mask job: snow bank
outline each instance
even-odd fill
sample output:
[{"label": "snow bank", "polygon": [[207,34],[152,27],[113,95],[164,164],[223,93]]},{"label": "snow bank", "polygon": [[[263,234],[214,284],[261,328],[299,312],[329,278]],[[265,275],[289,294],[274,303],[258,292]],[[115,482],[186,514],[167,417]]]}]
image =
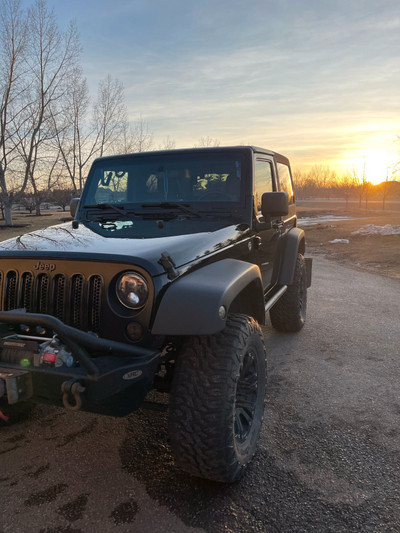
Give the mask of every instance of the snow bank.
[{"label": "snow bank", "polygon": [[350,234],[352,235],[391,235],[400,234],[400,225],[390,225],[388,224],[384,226],[380,226],[369,224]]}]

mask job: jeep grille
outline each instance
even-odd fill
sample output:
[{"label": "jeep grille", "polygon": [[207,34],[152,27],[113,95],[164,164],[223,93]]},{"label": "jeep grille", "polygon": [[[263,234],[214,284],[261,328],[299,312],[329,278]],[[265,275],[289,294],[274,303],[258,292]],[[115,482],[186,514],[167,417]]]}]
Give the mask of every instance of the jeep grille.
[{"label": "jeep grille", "polygon": [[15,270],[9,270],[5,276],[0,273],[0,286],[4,311],[20,308],[25,308],[27,312],[49,314],[74,327],[88,331],[99,332],[103,289],[103,281],[101,276],[97,274],[92,275],[87,279],[83,274],[75,274],[70,278],[64,274],[57,274],[53,277],[48,273],[35,274],[31,272],[19,272]]}]

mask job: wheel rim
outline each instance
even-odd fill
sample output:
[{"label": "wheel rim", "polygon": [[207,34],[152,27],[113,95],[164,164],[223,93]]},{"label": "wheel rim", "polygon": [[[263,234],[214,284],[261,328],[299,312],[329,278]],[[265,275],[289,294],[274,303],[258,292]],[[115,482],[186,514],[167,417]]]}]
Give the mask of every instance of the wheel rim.
[{"label": "wheel rim", "polygon": [[247,351],[244,357],[236,389],[235,414],[235,438],[238,443],[243,443],[247,438],[251,431],[255,415],[258,387],[258,379],[257,364],[255,354],[251,351]]}]

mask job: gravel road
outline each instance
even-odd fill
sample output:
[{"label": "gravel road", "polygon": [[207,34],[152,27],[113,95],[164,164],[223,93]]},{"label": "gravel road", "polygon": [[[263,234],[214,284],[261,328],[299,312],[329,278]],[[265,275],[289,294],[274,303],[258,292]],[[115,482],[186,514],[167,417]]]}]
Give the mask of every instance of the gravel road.
[{"label": "gravel road", "polygon": [[319,532],[400,532],[400,282],[351,269],[318,257],[314,261],[313,285],[309,293],[308,323],[300,334],[277,334],[269,325],[264,329],[269,360],[269,382],[264,424],[256,457],[242,481],[230,487],[191,478],[176,469],[168,447],[165,398],[160,395],[154,399],[165,403],[153,405],[121,420],[84,413],[74,413],[39,405],[27,422],[0,429],[0,533],[72,533],[131,532],[135,533],[238,532]]}]

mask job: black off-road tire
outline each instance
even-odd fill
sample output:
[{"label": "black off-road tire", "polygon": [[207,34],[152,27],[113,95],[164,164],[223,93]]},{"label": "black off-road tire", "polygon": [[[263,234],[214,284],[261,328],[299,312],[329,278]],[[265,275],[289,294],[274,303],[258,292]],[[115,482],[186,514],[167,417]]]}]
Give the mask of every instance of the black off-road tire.
[{"label": "black off-road tire", "polygon": [[304,325],[306,317],[307,299],[307,277],[305,260],[303,254],[297,254],[293,283],[288,286],[287,290],[274,306],[270,310],[270,316],[273,327],[279,331],[286,332],[299,332]]},{"label": "black off-road tire", "polygon": [[254,454],[263,418],[266,375],[266,353],[262,333],[258,324],[253,318],[243,315],[230,315],[223,331],[215,335],[192,337],[186,342],[177,358],[172,387],[170,403],[169,426],[171,444],[176,464],[183,470],[197,476],[220,482],[233,482],[240,478]]}]

